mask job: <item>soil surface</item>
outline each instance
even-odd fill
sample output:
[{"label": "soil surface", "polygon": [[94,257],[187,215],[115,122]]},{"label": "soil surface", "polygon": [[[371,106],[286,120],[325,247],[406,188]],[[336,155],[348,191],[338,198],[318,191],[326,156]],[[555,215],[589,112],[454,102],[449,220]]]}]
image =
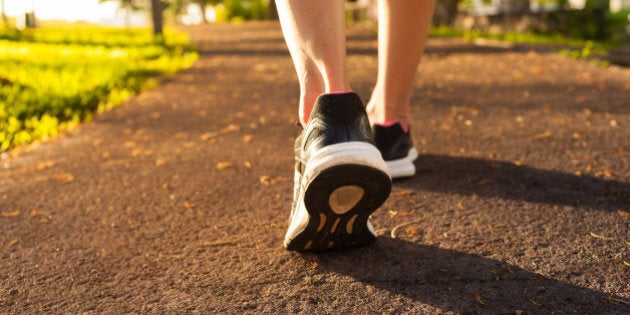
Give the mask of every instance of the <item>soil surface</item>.
[{"label": "soil surface", "polygon": [[[186,27],[198,47],[201,59],[191,68],[164,80],[160,86],[60,137],[3,154],[0,167],[0,313],[383,313],[630,314],[630,69],[600,66],[562,56],[545,47],[495,45],[491,42],[468,43],[455,39],[431,39],[417,77],[412,112],[412,135],[420,153],[417,176],[395,183],[390,198],[371,218],[380,236],[374,245],[353,250],[318,254],[297,254],[281,248],[292,199],[293,144],[296,134],[298,83],[277,22]],[[376,76],[376,37],[372,31],[349,30],[348,69],[354,89],[367,101]]]}]

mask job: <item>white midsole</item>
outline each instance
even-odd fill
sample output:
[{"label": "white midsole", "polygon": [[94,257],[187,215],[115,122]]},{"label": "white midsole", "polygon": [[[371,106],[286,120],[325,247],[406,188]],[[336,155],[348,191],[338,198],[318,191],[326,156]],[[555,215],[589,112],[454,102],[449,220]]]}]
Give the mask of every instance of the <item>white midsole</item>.
[{"label": "white midsole", "polygon": [[379,150],[373,145],[367,142],[354,142],[346,142],[327,146],[319,150],[311,157],[307,163],[302,180],[302,190],[314,178],[326,169],[339,165],[351,164],[368,166],[379,170],[389,175],[388,167],[383,159]]},{"label": "white midsole", "polygon": [[409,151],[406,157],[400,159],[388,161],[386,163],[388,167],[390,176],[393,178],[405,177],[414,176],[416,169],[413,163],[417,158],[419,154],[413,146]]}]

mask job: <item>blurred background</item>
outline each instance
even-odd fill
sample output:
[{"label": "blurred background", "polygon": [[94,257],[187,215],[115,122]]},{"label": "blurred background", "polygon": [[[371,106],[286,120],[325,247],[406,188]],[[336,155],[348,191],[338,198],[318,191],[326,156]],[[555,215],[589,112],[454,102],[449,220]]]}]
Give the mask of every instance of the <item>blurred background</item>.
[{"label": "blurred background", "polygon": [[[446,26],[468,30],[479,30],[494,33],[514,31],[547,34],[561,34],[568,37],[606,41],[627,45],[630,32],[630,0],[439,0],[433,23],[437,26]],[[275,19],[275,2],[268,0],[59,0],[54,1],[38,0],[0,0],[4,24],[10,24],[20,28],[36,26],[38,20],[76,22],[85,22],[110,26],[146,26],[152,23],[172,23],[193,24],[250,20]],[[376,20],[376,0],[355,0],[347,2],[349,17],[354,20]]]}]

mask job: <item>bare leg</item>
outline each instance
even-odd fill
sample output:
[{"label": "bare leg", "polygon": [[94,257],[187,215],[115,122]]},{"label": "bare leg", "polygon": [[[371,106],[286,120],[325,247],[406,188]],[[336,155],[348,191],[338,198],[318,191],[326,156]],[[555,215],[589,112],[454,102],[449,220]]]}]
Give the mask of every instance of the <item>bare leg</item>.
[{"label": "bare leg", "polygon": [[406,129],[409,123],[409,108],[414,78],[423,53],[435,5],[435,0],[379,0],[378,55],[378,73],[377,82],[367,107],[371,123],[385,124],[399,122]]},{"label": "bare leg", "polygon": [[295,66],[300,84],[300,92],[299,117],[304,126],[308,120],[315,100],[320,94],[334,92],[351,90],[347,81],[345,61],[346,55],[344,1],[340,0],[319,0],[315,1],[297,0],[276,0],[277,7],[284,36]]}]

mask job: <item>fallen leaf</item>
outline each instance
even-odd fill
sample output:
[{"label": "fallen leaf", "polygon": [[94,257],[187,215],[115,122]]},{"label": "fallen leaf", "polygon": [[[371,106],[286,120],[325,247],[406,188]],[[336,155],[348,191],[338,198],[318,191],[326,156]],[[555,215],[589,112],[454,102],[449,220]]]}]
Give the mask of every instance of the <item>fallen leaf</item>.
[{"label": "fallen leaf", "polygon": [[194,206],[187,201],[184,201],[183,205],[186,209],[190,209]]},{"label": "fallen leaf", "polygon": [[223,170],[225,169],[230,168],[234,165],[230,162],[218,162],[216,168],[219,170]]},{"label": "fallen leaf", "polygon": [[218,133],[216,132],[209,132],[202,134],[200,137],[201,140],[206,141],[213,138],[218,136]]},{"label": "fallen leaf", "polygon": [[620,209],[618,209],[617,212],[621,217],[626,217],[630,216],[630,212]]},{"label": "fallen leaf", "polygon": [[158,158],[157,160],[156,158],[155,164],[156,166],[160,166],[165,165],[167,161],[166,160],[162,158]]},{"label": "fallen leaf", "polygon": [[410,235],[416,235],[418,234],[418,230],[414,227],[412,226],[410,226],[405,229],[405,232]]},{"label": "fallen leaf", "polygon": [[9,247],[10,247],[18,243],[18,240],[16,239],[14,239],[10,241],[9,242],[7,245]]},{"label": "fallen leaf", "polygon": [[50,178],[47,179],[52,180],[53,180],[67,183],[72,182],[76,179],[75,178],[71,173],[60,173]]},{"label": "fallen leaf", "polygon": [[259,178],[259,179],[262,184],[265,185],[275,184],[281,182],[285,182],[289,180],[288,178],[282,176],[278,176],[274,178],[269,177],[271,176],[264,175]]},{"label": "fallen leaf", "polygon": [[111,157],[111,154],[108,152],[103,152],[101,155],[102,158],[107,159]]},{"label": "fallen leaf", "polygon": [[124,144],[124,146],[128,148],[135,147],[136,143],[133,141],[126,141]]},{"label": "fallen leaf", "polygon": [[398,191],[395,195],[399,197],[401,197],[409,195],[413,193],[413,191],[411,190],[400,190],[402,191]]},{"label": "fallen leaf", "polygon": [[237,131],[241,128],[237,125],[235,124],[231,124],[226,127],[219,130],[219,133],[222,134],[230,133],[236,131]]},{"label": "fallen leaf", "polygon": [[545,132],[533,135],[528,137],[527,140],[533,141],[535,140],[539,140],[551,137],[553,136],[553,133],[550,131],[545,131]]},{"label": "fallen leaf", "polygon": [[20,215],[20,211],[18,210],[10,212],[0,212],[0,217],[16,217]]},{"label": "fallen leaf", "polygon": [[35,167],[35,170],[40,171],[54,166],[55,164],[55,162],[53,161],[45,161],[47,162],[42,162],[38,163]]},{"label": "fallen leaf", "polygon": [[246,168],[251,169],[252,167],[252,163],[248,161],[244,161],[243,163]]},{"label": "fallen leaf", "polygon": [[597,177],[612,178],[614,175],[611,170],[606,168],[603,168],[599,170],[595,173],[596,178]]},{"label": "fallen leaf", "polygon": [[243,142],[248,143],[253,139],[253,135],[249,134],[245,134],[247,135],[244,135],[242,139],[243,139]]},{"label": "fallen leaf", "polygon": [[29,216],[30,217],[42,216],[46,215],[46,213],[36,210],[32,210]]}]

